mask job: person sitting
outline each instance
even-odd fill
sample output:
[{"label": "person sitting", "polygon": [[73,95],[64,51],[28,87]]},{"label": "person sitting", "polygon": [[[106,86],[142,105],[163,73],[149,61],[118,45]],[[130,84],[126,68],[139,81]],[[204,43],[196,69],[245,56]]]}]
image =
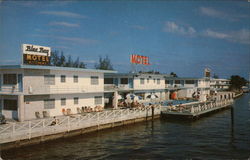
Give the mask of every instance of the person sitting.
[{"label": "person sitting", "polygon": [[59,124],[59,121],[55,116],[53,118],[55,119],[51,122],[50,126],[57,125]]}]

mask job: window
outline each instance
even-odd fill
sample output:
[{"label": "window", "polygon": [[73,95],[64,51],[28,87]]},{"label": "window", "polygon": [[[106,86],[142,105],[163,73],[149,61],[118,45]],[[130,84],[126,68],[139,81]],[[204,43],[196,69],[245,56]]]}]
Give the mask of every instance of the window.
[{"label": "window", "polygon": [[73,76],[73,79],[74,83],[78,83],[78,76],[74,75],[76,76]]},{"label": "window", "polygon": [[140,84],[144,84],[144,78],[140,78]]},{"label": "window", "polygon": [[3,84],[12,85],[13,85],[17,84],[17,79],[16,74],[4,74],[3,77]]},{"label": "window", "polygon": [[61,83],[65,83],[66,81],[66,76],[65,75],[61,75]]},{"label": "window", "polygon": [[55,85],[55,75],[44,75],[44,84],[47,85]]},{"label": "window", "polygon": [[157,79],[157,84],[160,84],[160,79]]},{"label": "window", "polygon": [[65,106],[66,104],[66,98],[61,98],[61,106]]},{"label": "window", "polygon": [[17,100],[12,100],[4,99],[4,105],[3,109],[6,110],[17,110]]},{"label": "window", "polygon": [[94,98],[95,102],[95,105],[98,105],[102,104],[102,96],[95,96]]},{"label": "window", "polygon": [[74,97],[74,103],[76,106],[79,102],[79,98],[78,97]]},{"label": "window", "polygon": [[104,84],[113,84],[113,78],[104,78]]},{"label": "window", "polygon": [[196,82],[193,80],[186,80],[185,83],[188,84],[194,84]]},{"label": "window", "polygon": [[180,84],[180,80],[175,80],[175,84]]},{"label": "window", "polygon": [[55,99],[48,99],[44,100],[44,109],[54,109],[55,107]]},{"label": "window", "polygon": [[99,84],[98,81],[98,77],[96,76],[91,76],[91,85],[98,85]]},{"label": "window", "polygon": [[128,78],[121,78],[121,84],[128,84]]},{"label": "window", "polygon": [[170,81],[169,80],[165,80],[165,84],[170,84]]},{"label": "window", "polygon": [[147,78],[147,83],[149,83],[149,78]]}]

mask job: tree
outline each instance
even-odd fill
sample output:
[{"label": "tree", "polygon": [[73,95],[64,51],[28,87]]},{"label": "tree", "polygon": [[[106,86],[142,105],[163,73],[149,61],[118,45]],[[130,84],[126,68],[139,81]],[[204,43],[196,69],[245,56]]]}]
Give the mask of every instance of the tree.
[{"label": "tree", "polygon": [[57,66],[62,66],[63,68],[66,64],[66,58],[63,53],[62,51],[61,54],[59,62]]},{"label": "tree", "polygon": [[172,72],[169,74],[172,75],[174,77],[178,77],[176,73]]},{"label": "tree", "polygon": [[73,63],[71,55],[69,55],[66,63],[65,67],[73,67]]},{"label": "tree", "polygon": [[51,55],[50,62],[52,66],[58,66],[59,62],[60,62],[60,58],[58,54],[58,51],[55,51],[51,53]]},{"label": "tree", "polygon": [[214,73],[213,76],[214,79],[218,79],[220,77]]},{"label": "tree", "polygon": [[108,56],[107,56],[104,58],[103,59],[100,55],[99,59],[99,63],[97,64],[95,64],[95,68],[97,69],[108,70],[114,70],[110,60]]},{"label": "tree", "polygon": [[86,66],[84,62],[80,62],[79,64],[79,68],[86,68]]},{"label": "tree", "polygon": [[65,57],[63,52],[62,51],[60,57],[59,55],[59,51],[55,50],[57,51],[52,51],[51,55],[50,64],[50,65],[54,66],[67,67],[82,68],[86,68],[86,64],[84,62],[80,62],[79,57],[74,61],[71,56],[70,54],[67,59],[66,57]]},{"label": "tree", "polygon": [[243,86],[245,86],[247,84],[247,80],[245,78],[241,77],[238,75],[232,75],[230,79],[230,88],[229,86],[230,90],[241,90]]},{"label": "tree", "polygon": [[79,57],[77,57],[77,58],[73,64],[73,67],[78,68],[79,68],[79,62],[80,64]]}]

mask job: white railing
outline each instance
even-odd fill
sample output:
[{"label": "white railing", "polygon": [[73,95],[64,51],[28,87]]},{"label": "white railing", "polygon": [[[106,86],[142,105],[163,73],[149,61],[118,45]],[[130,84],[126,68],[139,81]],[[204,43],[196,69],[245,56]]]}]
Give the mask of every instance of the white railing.
[{"label": "white railing", "polygon": [[[36,137],[48,135],[53,134],[80,129],[112,123],[144,117],[148,116],[152,116],[152,109],[121,109],[119,110],[107,110],[100,112],[96,112],[74,115],[68,116],[64,116],[56,117],[56,120],[54,118],[50,118],[34,120],[22,122],[12,123],[10,124],[0,125],[0,144],[14,141],[18,140],[29,139]],[[161,107],[159,106],[154,109],[154,115],[159,115],[161,112]],[[56,121],[57,123],[55,125],[51,125]]]},{"label": "white railing", "polygon": [[104,90],[103,86],[98,86],[100,85],[94,86],[96,85],[82,86],[49,86],[47,85],[43,87],[38,87],[34,88],[31,86],[25,89],[25,93],[32,94],[55,94],[72,93],[82,93],[99,92],[103,92]]},{"label": "white railing", "polygon": [[228,100],[217,101],[201,102],[195,102],[188,104],[177,105],[165,107],[163,107],[162,111],[173,112],[184,113],[188,113],[192,114],[197,113],[204,111],[207,111],[212,109],[224,107],[233,104],[233,100],[232,99],[228,99]]},{"label": "white railing", "polygon": [[14,93],[21,92],[23,91],[19,88],[15,86],[1,86],[0,89],[0,93],[8,93],[9,94],[10,93]]}]

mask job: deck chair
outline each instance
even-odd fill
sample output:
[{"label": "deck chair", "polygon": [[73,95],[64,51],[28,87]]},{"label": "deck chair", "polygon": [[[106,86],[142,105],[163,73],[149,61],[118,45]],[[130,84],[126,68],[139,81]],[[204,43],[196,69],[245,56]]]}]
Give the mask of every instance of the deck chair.
[{"label": "deck chair", "polygon": [[35,115],[37,119],[40,119],[41,117],[40,112],[35,112]]},{"label": "deck chair", "polygon": [[49,117],[49,112],[45,111],[43,111],[43,117],[45,118]]}]

